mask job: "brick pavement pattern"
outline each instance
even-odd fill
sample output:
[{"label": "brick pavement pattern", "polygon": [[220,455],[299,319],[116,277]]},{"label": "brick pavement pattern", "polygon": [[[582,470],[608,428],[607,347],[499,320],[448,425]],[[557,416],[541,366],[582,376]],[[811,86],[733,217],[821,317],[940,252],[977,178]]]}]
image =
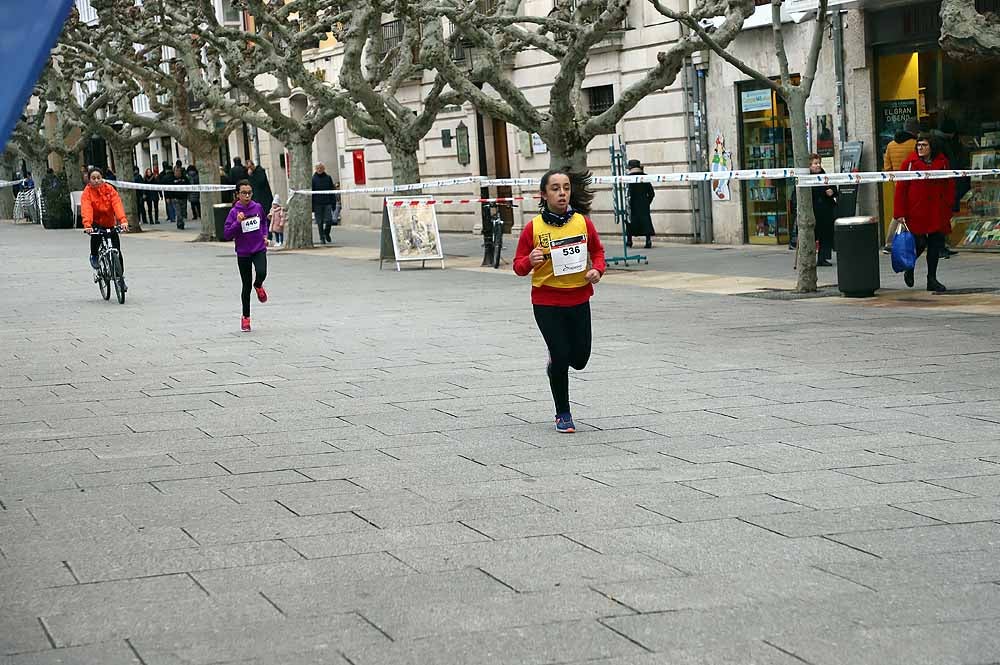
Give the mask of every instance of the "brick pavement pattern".
[{"label": "brick pavement pattern", "polygon": [[271,255],[268,304],[254,304],[254,333],[239,333],[239,279],[230,247],[129,237],[124,242],[130,290],[126,306],[101,301],[86,264],[86,242],[79,234],[3,225],[0,373],[0,662],[10,665],[88,664],[111,665],[514,665],[802,665],[978,664],[1000,662],[1000,330],[997,317],[913,308],[863,308],[818,301],[783,302],[603,284],[594,303],[594,360],[571,381],[578,434],[556,434],[544,371],[546,354],[530,312],[527,281],[483,271],[378,271],[376,262],[303,254]]}]

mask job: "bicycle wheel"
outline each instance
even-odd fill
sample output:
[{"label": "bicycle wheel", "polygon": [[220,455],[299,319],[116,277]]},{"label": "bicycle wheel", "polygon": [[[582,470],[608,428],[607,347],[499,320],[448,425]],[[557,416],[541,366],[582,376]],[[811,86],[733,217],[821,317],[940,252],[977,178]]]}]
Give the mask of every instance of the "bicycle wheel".
[{"label": "bicycle wheel", "polygon": [[494,249],[494,257],[493,266],[495,270],[500,267],[503,238],[503,220],[500,218],[496,218],[493,223]]},{"label": "bicycle wheel", "polygon": [[106,301],[110,299],[111,291],[110,279],[108,278],[109,268],[107,254],[102,254],[99,259],[98,267],[97,280],[102,297]]},{"label": "bicycle wheel", "polygon": [[111,271],[110,278],[113,283],[117,299],[120,305],[125,303],[125,294],[123,274],[123,268],[120,256],[117,251],[113,251],[110,260]]}]

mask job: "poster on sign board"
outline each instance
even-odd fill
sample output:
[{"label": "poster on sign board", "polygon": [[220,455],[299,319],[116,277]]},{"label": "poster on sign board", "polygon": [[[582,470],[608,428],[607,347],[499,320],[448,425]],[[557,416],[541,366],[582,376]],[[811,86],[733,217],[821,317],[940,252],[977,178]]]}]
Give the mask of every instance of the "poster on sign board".
[{"label": "poster on sign board", "polygon": [[435,206],[431,203],[414,205],[416,201],[432,201],[432,197],[411,197],[406,199],[385,198],[385,218],[388,228],[382,232],[387,230],[392,242],[393,260],[397,263],[408,261],[442,260],[442,268],[444,257],[439,228],[437,223]]}]

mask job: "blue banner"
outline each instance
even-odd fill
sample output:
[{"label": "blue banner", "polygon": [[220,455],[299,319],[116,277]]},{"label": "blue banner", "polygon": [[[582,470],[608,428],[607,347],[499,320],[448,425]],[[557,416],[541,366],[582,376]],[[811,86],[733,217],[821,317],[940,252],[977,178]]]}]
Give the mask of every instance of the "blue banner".
[{"label": "blue banner", "polygon": [[0,0],[0,63],[0,152],[6,146],[17,120],[21,116],[50,53],[56,43],[74,0]]}]

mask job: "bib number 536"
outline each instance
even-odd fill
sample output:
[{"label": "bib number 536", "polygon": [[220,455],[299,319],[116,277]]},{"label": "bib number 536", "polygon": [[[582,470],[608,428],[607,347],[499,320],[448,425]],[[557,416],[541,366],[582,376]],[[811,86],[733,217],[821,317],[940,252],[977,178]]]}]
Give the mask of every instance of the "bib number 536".
[{"label": "bib number 536", "polygon": [[574,254],[581,254],[581,246],[577,245],[577,246],[566,247],[562,249],[563,256],[570,256]]}]

